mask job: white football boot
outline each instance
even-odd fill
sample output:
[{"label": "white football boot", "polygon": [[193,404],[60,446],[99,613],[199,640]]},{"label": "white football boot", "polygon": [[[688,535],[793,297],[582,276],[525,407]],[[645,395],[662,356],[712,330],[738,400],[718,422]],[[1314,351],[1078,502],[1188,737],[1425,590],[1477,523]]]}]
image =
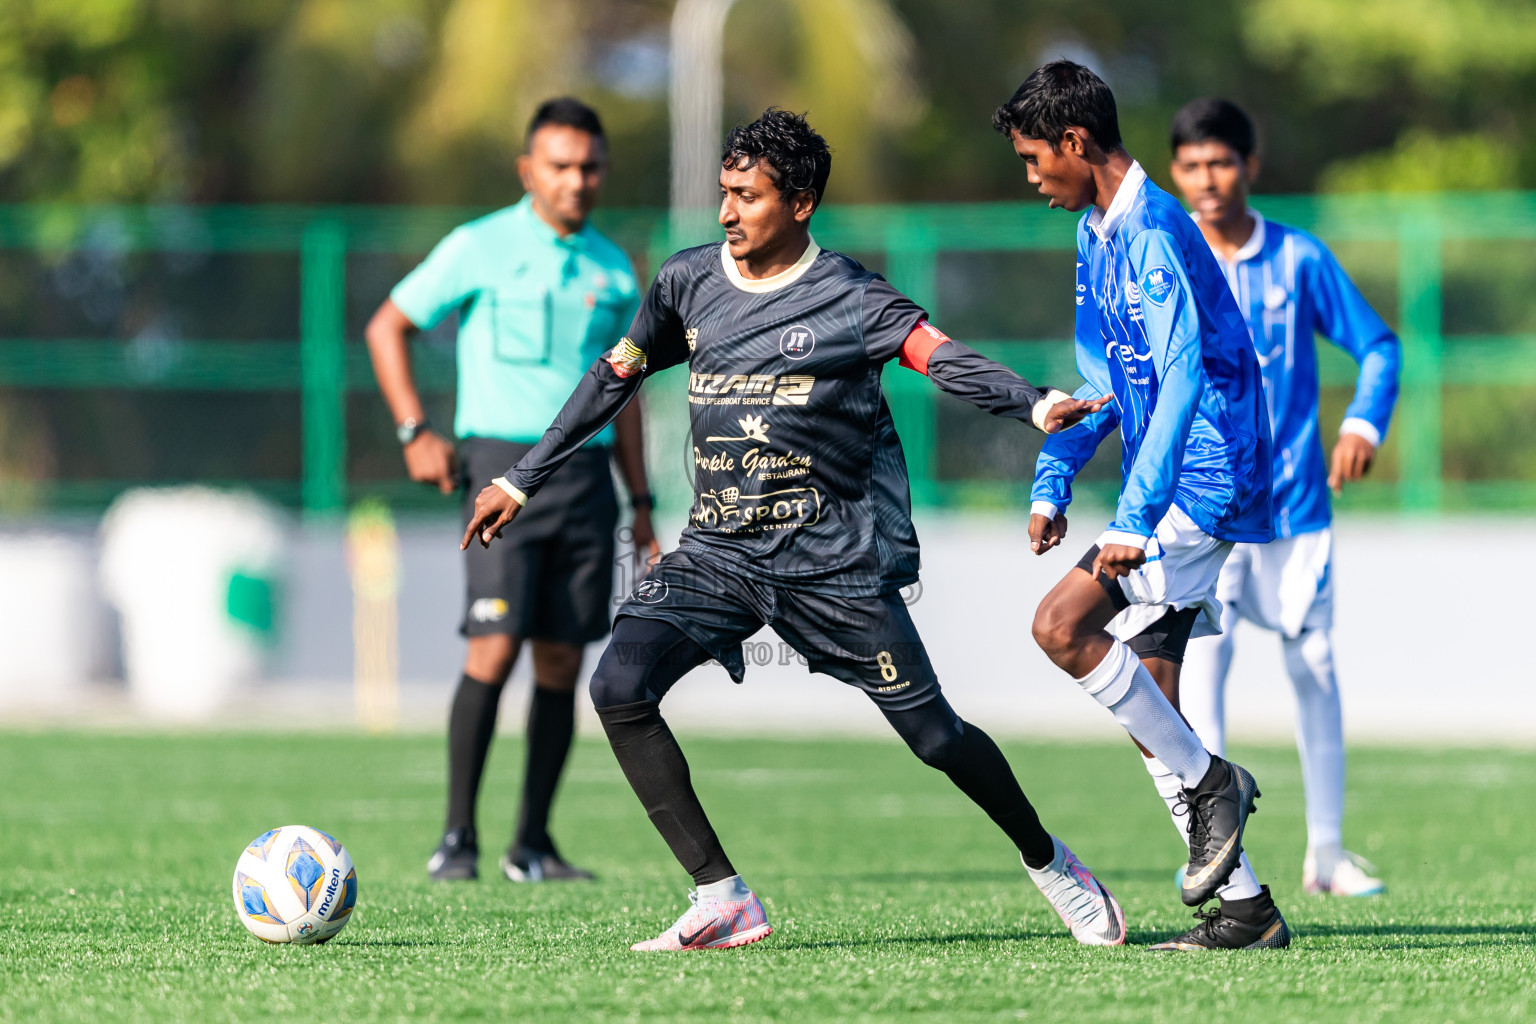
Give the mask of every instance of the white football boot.
[{"label": "white football boot", "polygon": [[1310,893],[1354,897],[1366,897],[1380,895],[1385,891],[1384,881],[1375,876],[1376,867],[1356,854],[1343,850],[1332,856],[1319,857],[1313,849],[1309,848],[1304,859],[1303,880],[1305,890]]}]

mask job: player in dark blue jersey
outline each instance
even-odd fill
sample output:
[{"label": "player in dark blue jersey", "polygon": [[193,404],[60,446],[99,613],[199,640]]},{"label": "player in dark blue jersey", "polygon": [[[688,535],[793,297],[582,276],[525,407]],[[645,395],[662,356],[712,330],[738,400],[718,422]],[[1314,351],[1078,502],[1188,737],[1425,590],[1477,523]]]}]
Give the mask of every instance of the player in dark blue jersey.
[{"label": "player in dark blue jersey", "polygon": [[464,542],[490,543],[567,457],[617,415],[651,373],[687,362],[697,493],[679,548],[661,559],[617,613],[612,639],[592,678],[592,696],[618,761],[651,819],[697,887],[689,911],[658,937],[633,947],[648,950],[723,948],[757,941],[771,931],[759,899],[739,878],[692,788],[687,761],[658,710],[661,699],[686,672],[714,657],[739,681],[745,671],[740,644],[766,624],[806,658],[811,668],[863,689],[922,761],[946,773],[1015,842],[1030,876],[1081,943],[1121,944],[1126,933],[1120,907],[1067,847],[1046,832],[999,749],[981,729],[960,719],[942,694],[926,651],[898,591],[917,580],[919,562],[904,455],[880,386],[883,367],[894,359],[930,377],[941,389],[997,414],[1017,418],[1052,433],[1103,405],[1041,390],[928,325],[923,310],[853,259],[817,247],[808,229],[831,169],[826,143],[798,116],[772,109],[728,138],[722,158],[720,218],[727,241],[678,252],[660,268],[627,337],[590,370],[542,440],[503,478],[480,493]]},{"label": "player in dark blue jersey", "polygon": [[1075,342],[1084,398],[1114,398],[1080,427],[1048,437],[1037,464],[1030,528],[1033,549],[1041,555],[1063,540],[1072,480],[1103,439],[1118,427],[1122,442],[1123,487],[1113,522],[1038,608],[1032,632],[1045,653],[1113,714],[1141,748],[1145,765],[1190,849],[1180,895],[1191,906],[1220,895],[1220,909],[1199,915],[1202,924],[1154,949],[1271,948],[1289,944],[1286,922],[1247,862],[1241,835],[1259,792],[1249,772],[1208,752],[1177,710],[1180,668],[1189,637],[1219,631],[1218,573],[1236,542],[1270,540],[1270,432],[1257,360],[1241,314],[1204,240],[1179,203],[1152,183],[1121,143],[1115,100],[1104,82],[1082,65],[1060,59],[1035,70],[995,114],[993,124],[1025,162],[1029,179],[1056,206],[1085,213],[1078,226]]}]

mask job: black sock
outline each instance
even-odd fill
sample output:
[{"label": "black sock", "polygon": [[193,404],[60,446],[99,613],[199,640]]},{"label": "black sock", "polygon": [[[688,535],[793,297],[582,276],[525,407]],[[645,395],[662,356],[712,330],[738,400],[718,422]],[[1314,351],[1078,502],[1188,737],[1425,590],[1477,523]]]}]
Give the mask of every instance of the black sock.
[{"label": "black sock", "polygon": [[525,851],[553,854],[557,852],[548,831],[550,808],[574,737],[575,691],[552,691],[536,686],[533,691],[527,723],[527,759],[522,800],[515,840],[516,846]]},{"label": "black sock", "polygon": [[687,762],[671,731],[660,715],[658,702],[646,701],[597,709],[599,716],[619,764],[654,825],[697,886],[723,880],[737,873],[730,863],[694,791]]},{"label": "black sock", "polygon": [[1259,894],[1250,898],[1238,899],[1222,898],[1220,902],[1222,914],[1246,924],[1260,924],[1268,920],[1276,910],[1268,886],[1262,886]]},{"label": "black sock", "polygon": [[1004,756],[993,740],[981,729],[969,723],[962,723],[963,735],[959,761],[945,772],[955,785],[981,807],[1015,844],[1027,865],[1038,870],[1049,865],[1054,859],[1054,843],[1051,836],[1044,828]]},{"label": "black sock", "polygon": [[449,727],[449,794],[447,829],[475,828],[475,804],[489,747],[495,731],[498,703],[504,685],[484,683],[467,675],[462,675],[451,707]]}]

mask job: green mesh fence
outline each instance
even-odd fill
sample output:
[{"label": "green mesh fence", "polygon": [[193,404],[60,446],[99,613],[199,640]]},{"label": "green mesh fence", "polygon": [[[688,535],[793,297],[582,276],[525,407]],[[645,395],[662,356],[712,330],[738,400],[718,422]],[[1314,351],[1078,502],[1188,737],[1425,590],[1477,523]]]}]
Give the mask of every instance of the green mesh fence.
[{"label": "green mesh fence", "polygon": [[[376,394],[361,334],[367,318],[395,282],[453,226],[485,211],[440,208],[96,206],[0,206],[0,513],[98,509],[128,485],[194,480],[251,487],[309,514],[327,515],[368,494],[408,507],[444,508],[443,499],[404,480],[388,414]],[[1405,353],[1400,408],[1376,473],[1346,496],[1344,508],[1515,510],[1536,500],[1536,203],[1536,193],[1258,198],[1265,215],[1312,230],[1327,241],[1403,340]],[[816,215],[817,242],[853,254],[929,308],[936,324],[1034,379],[1069,389],[1077,383],[1071,344],[1074,218],[1033,203],[832,207]],[[939,393],[920,376],[892,367],[885,382],[912,469],[914,502],[925,507],[1007,508],[1025,503],[1036,447],[1029,432],[999,423]],[[654,468],[662,507],[682,511],[689,487],[683,370],[661,374],[647,388]],[[712,237],[709,225],[672,223],[663,210],[602,210],[597,223],[631,253],[643,277],[676,247]],[[451,423],[454,374],[452,324],[422,335],[415,348],[418,379],[435,422]],[[1325,438],[1336,426],[1353,385],[1354,364],[1321,342]],[[1114,452],[1105,451],[1084,477],[1088,493],[1111,497],[1119,474]]]}]

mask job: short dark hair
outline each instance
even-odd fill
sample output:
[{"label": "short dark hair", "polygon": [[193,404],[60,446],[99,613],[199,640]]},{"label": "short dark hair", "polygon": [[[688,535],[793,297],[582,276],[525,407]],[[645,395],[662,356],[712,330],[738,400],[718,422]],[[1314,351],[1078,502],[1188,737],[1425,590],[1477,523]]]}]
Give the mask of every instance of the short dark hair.
[{"label": "short dark hair", "polygon": [[812,191],[818,206],[824,195],[830,172],[831,154],[825,139],[810,126],[803,115],[791,113],[776,107],[770,107],[751,124],[733,127],[722,149],[721,168],[745,170],[761,164],[764,172],[784,196],[806,190]]},{"label": "short dark hair", "polygon": [[1055,150],[1069,126],[1079,126],[1087,130],[1099,146],[1106,151],[1120,148],[1121,140],[1116,105],[1112,92],[1099,76],[1085,66],[1063,59],[1045,64],[1030,74],[1006,103],[996,109],[991,122],[1001,135],[1009,136],[1016,131],[1026,138],[1046,140]]},{"label": "short dark hair", "polygon": [[572,97],[557,97],[541,103],[530,121],[525,138],[529,143],[536,132],[545,126],[567,126],[586,132],[598,138],[605,138],[601,122],[596,112],[583,102]]},{"label": "short dark hair", "polygon": [[1227,145],[1245,159],[1253,154],[1256,144],[1254,125],[1248,115],[1234,103],[1222,98],[1206,97],[1189,102],[1177,112],[1173,119],[1170,131],[1170,149],[1175,154],[1180,146],[1214,141]]}]

